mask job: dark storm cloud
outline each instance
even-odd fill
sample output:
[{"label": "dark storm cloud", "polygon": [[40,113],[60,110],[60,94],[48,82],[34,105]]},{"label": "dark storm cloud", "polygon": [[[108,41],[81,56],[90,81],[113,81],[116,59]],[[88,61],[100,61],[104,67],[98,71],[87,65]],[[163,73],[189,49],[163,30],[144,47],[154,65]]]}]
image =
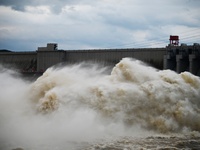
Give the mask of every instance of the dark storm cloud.
[{"label": "dark storm cloud", "polygon": [[0,5],[4,6],[8,6],[15,10],[22,11],[24,11],[25,6],[31,5],[35,5],[34,2],[35,1],[27,0],[0,0]]},{"label": "dark storm cloud", "polygon": [[46,0],[0,0],[0,5],[2,6],[6,6],[10,7],[15,10],[20,11],[25,11],[25,7],[28,6],[40,6],[42,5],[49,6],[52,12],[57,13],[61,12],[61,10],[65,5],[69,4],[73,4],[77,2],[79,2],[79,0],[72,0],[74,1],[68,0],[50,0],[52,1]]}]

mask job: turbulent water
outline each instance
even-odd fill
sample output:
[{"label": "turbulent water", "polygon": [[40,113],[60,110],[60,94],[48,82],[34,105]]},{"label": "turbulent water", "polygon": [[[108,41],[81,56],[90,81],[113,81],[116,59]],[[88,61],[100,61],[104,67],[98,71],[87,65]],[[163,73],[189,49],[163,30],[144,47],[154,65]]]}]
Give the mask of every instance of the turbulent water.
[{"label": "turbulent water", "polygon": [[187,72],[179,74],[169,70],[157,70],[137,60],[127,58],[123,58],[111,71],[107,68],[85,63],[57,68],[50,68],[40,77],[34,82],[24,81],[13,71],[0,67],[0,149],[9,150],[18,148],[32,150],[47,150],[51,149],[55,150],[98,149],[111,150],[139,149],[144,148],[148,149],[177,148],[200,148],[200,78]]}]

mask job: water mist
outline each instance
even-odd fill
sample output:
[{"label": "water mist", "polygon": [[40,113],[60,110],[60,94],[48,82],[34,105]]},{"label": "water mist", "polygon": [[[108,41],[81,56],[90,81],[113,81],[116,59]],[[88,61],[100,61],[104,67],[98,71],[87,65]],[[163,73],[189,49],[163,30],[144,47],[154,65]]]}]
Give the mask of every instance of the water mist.
[{"label": "water mist", "polygon": [[15,72],[1,68],[0,77],[0,149],[12,149],[17,147],[21,147],[25,149],[77,149],[86,143],[90,143],[102,139],[112,139],[124,136],[141,137],[152,136],[158,134],[166,135],[175,134],[181,135],[193,132],[199,133],[200,129],[200,78],[188,72],[184,72],[179,74],[169,70],[158,70],[146,65],[140,61],[128,58],[124,58],[109,72],[107,68],[85,63],[59,68],[50,68],[40,77],[34,82],[29,82],[16,77]]}]

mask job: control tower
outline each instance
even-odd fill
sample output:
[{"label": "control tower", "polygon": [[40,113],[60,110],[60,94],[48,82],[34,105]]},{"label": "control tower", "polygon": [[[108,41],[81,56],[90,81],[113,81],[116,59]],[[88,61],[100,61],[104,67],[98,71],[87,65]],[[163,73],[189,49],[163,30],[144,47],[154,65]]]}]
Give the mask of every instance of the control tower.
[{"label": "control tower", "polygon": [[179,36],[175,35],[170,35],[170,40],[169,38],[170,44],[170,45],[177,46],[179,45]]}]

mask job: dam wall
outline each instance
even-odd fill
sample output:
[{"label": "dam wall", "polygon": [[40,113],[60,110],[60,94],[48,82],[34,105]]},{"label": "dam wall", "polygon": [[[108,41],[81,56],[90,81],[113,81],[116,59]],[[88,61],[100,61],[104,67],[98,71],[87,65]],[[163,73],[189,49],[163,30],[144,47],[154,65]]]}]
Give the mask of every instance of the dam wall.
[{"label": "dam wall", "polygon": [[43,72],[48,68],[57,64],[61,63],[66,62],[66,53],[67,52],[58,50],[56,51],[37,51],[37,72]]},{"label": "dam wall", "polygon": [[35,52],[12,52],[6,51],[8,52],[1,52],[0,50],[0,64],[8,68],[19,69],[17,70],[24,71],[36,71],[37,66],[36,62],[37,64],[37,53]]},{"label": "dam wall", "polygon": [[136,49],[132,48],[128,49],[100,49],[78,50],[57,50],[57,46],[51,46],[56,44],[55,43],[47,44],[47,46],[45,47],[38,47],[38,50],[34,52],[0,52],[0,64],[6,65],[8,66],[9,65],[18,69],[23,72],[43,72],[48,68],[55,65],[60,63],[69,64],[73,64],[83,62],[87,62],[89,61],[95,63],[99,63],[105,65],[109,65],[113,66],[117,63],[123,58],[128,57],[138,59],[147,63],[159,69],[163,69],[163,57],[166,52],[166,48],[152,48]]},{"label": "dam wall", "polygon": [[64,65],[74,64],[82,62],[100,63],[106,66],[113,66],[117,63],[123,58],[127,57],[137,59],[142,61],[158,69],[170,69],[175,71],[179,73],[184,71],[188,71],[196,75],[200,76],[200,45],[196,43],[193,45],[188,46],[184,44],[177,46],[169,44],[166,48],[143,48],[113,49],[98,49],[76,50],[57,50],[57,43],[48,43],[46,47],[38,47],[37,51],[27,52],[16,52],[0,51],[0,64],[6,66],[16,68],[21,72],[26,73],[31,73],[44,72],[48,68],[55,65],[59,64]]},{"label": "dam wall", "polygon": [[70,51],[66,51],[66,61],[69,63],[75,63],[85,61],[93,61],[99,63],[103,63],[106,65],[114,65],[119,62],[122,58],[129,57],[133,58],[138,59],[147,63],[151,65],[160,69],[164,68],[163,67],[163,57],[166,52],[165,48],[156,48],[152,49],[115,49],[109,50],[105,49],[99,50],[82,50]]}]

